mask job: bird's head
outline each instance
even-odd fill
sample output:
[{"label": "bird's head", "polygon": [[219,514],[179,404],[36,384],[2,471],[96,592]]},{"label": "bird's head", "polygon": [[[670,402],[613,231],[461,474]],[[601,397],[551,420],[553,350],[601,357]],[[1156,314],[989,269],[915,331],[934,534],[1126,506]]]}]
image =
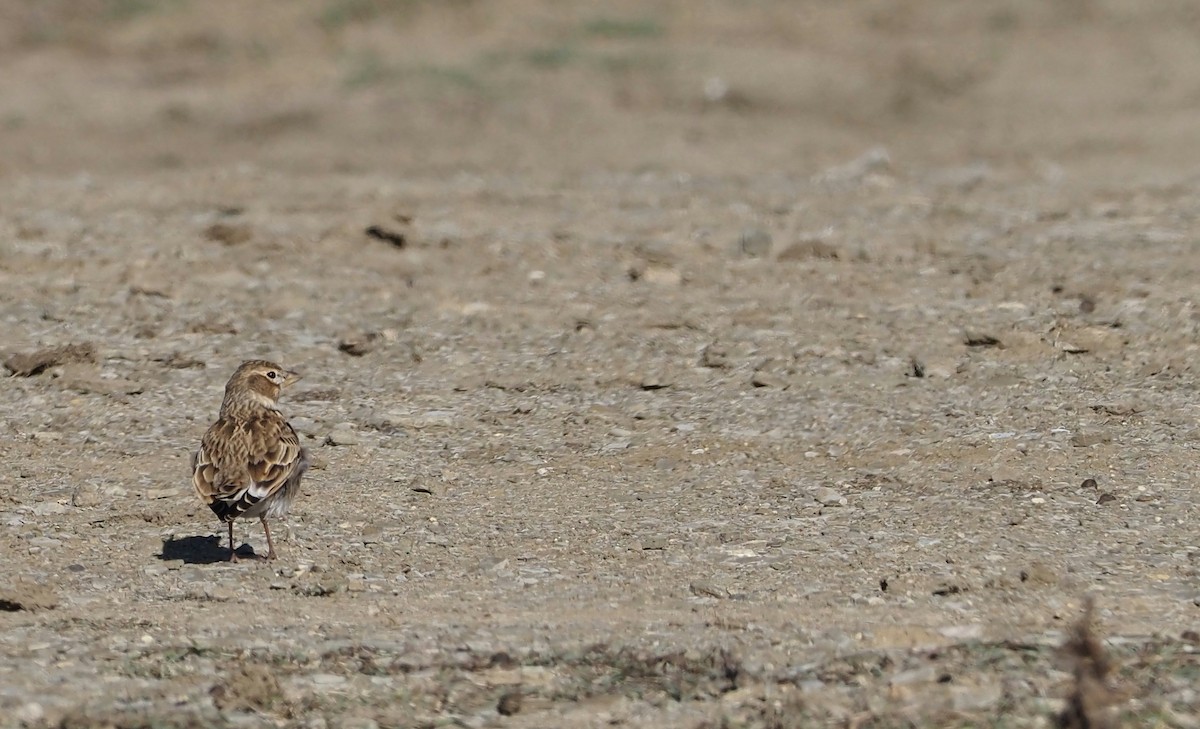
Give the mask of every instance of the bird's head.
[{"label": "bird's head", "polygon": [[225,402],[244,401],[256,402],[267,407],[274,407],[283,389],[293,384],[301,378],[301,374],[286,369],[275,363],[264,360],[249,360],[241,364],[228,381],[225,390]]}]

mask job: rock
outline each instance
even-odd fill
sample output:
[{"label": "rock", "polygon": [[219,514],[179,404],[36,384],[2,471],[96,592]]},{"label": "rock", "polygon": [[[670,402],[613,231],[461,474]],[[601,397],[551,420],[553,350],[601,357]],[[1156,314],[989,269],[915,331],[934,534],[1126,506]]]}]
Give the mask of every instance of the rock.
[{"label": "rock", "polygon": [[382,333],[371,331],[365,332],[354,332],[343,335],[338,344],[338,350],[349,355],[359,357],[366,355],[375,349],[383,338]]},{"label": "rock", "polygon": [[361,444],[361,437],[357,432],[349,428],[339,427],[329,433],[326,438],[326,443],[333,446],[351,446]]},{"label": "rock", "polygon": [[209,692],[215,706],[222,711],[241,712],[268,710],[284,697],[274,673],[268,666],[254,663],[243,663],[222,676],[226,679],[212,687]]},{"label": "rock", "polygon": [[104,377],[92,366],[80,363],[72,363],[65,366],[62,375],[58,381],[62,388],[88,394],[96,394],[112,396],[138,394],[144,391],[144,387],[137,383],[126,379],[113,377],[109,378]]},{"label": "rock", "polygon": [[738,250],[744,256],[752,258],[761,258],[769,256],[772,250],[773,240],[770,233],[760,228],[748,228],[740,234],[738,242]]},{"label": "rock", "polygon": [[1117,497],[1111,493],[1106,492],[1101,494],[1097,499],[1096,504],[1099,505],[1103,505],[1117,500]]},{"label": "rock", "polygon": [[408,243],[407,237],[403,231],[387,228],[380,225],[371,225],[364,230],[364,233],[367,237],[387,243],[397,249],[403,249]]},{"label": "rock", "polygon": [[153,357],[152,361],[169,368],[176,369],[204,368],[207,365],[203,361],[174,350],[173,352]]},{"label": "rock", "polygon": [[990,347],[1001,346],[1001,340],[989,333],[976,330],[968,329],[964,331],[963,338],[964,343],[970,347]]},{"label": "rock", "polygon": [[1131,401],[1123,400],[1121,401],[1099,403],[1091,406],[1092,410],[1113,416],[1122,417],[1133,415],[1142,412],[1146,409],[1142,404]]},{"label": "rock", "polygon": [[705,346],[701,352],[700,365],[707,368],[728,368],[730,364],[728,354],[724,347],[714,342]]},{"label": "rock", "polygon": [[304,435],[311,437],[319,436],[318,425],[314,419],[302,416],[297,416],[289,419],[289,422],[294,430]]},{"label": "rock", "polygon": [[18,725],[24,727],[41,725],[46,715],[45,709],[40,703],[34,702],[27,702],[18,708],[14,713],[13,718],[17,721]]},{"label": "rock", "polygon": [[1003,699],[1003,693],[1001,685],[997,683],[987,683],[980,685],[956,685],[951,688],[951,704],[956,712],[977,713],[990,712]]},{"label": "rock", "polygon": [[848,499],[839,492],[831,488],[822,486],[814,488],[810,493],[815,500],[824,506],[842,506],[848,504]]},{"label": "rock", "polygon": [[0,585],[0,611],[22,611],[33,612],[56,608],[59,603],[58,597],[54,590],[49,587],[35,584],[20,579]]},{"label": "rock", "polygon": [[1020,578],[1022,582],[1043,585],[1057,585],[1060,580],[1059,576],[1055,570],[1041,561],[1034,561],[1027,569],[1020,572]]},{"label": "rock", "polygon": [[205,238],[228,246],[237,245],[249,241],[252,237],[252,229],[247,224],[213,223],[204,232]]},{"label": "rock", "polygon": [[715,584],[707,582],[698,581],[690,583],[689,587],[691,593],[700,597],[710,597],[718,599],[723,599],[728,598],[730,593],[727,589]]},{"label": "rock", "polygon": [[888,171],[891,165],[890,155],[887,149],[881,146],[871,148],[855,159],[842,165],[830,168],[816,176],[815,180],[820,183],[831,184],[843,184],[860,182],[869,175],[882,173]]},{"label": "rock", "polygon": [[39,374],[52,367],[70,363],[96,363],[98,358],[95,345],[91,343],[81,343],[41,349],[28,353],[19,353],[11,355],[5,360],[4,365],[12,374],[26,377]]},{"label": "rock", "polygon": [[837,247],[819,239],[809,239],[793,243],[786,248],[778,255],[777,260],[782,261],[799,261],[813,259],[830,259],[835,260],[840,258],[840,253]]},{"label": "rock", "polygon": [[751,377],[751,383],[754,387],[785,388],[789,385],[784,373],[781,371],[782,365],[771,359],[767,359],[758,365]]},{"label": "rock", "polygon": [[1089,430],[1075,434],[1071,439],[1071,444],[1076,447],[1084,448],[1106,443],[1112,441],[1112,434],[1103,430]]},{"label": "rock", "polygon": [[70,510],[69,506],[54,501],[40,503],[33,507],[32,512],[39,516],[46,516],[62,514],[66,513]]},{"label": "rock", "polygon": [[503,716],[511,716],[517,714],[521,710],[522,704],[522,695],[521,690],[518,689],[506,692],[499,698],[497,705],[497,712]]}]

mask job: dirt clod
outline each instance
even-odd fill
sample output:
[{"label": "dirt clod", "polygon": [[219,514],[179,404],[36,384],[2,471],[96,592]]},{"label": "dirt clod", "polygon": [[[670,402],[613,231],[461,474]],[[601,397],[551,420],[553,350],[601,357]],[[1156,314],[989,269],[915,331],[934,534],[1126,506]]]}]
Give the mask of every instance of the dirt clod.
[{"label": "dirt clod", "polygon": [[17,580],[4,584],[0,584],[0,611],[6,611],[10,612],[19,611],[36,612],[56,608],[60,602],[55,590],[49,587],[22,580]]},{"label": "dirt clod", "polygon": [[263,711],[271,709],[282,700],[282,691],[278,680],[269,666],[253,663],[248,663],[233,668],[212,687],[209,692],[214,704],[223,711]]},{"label": "dirt clod", "polygon": [[27,377],[39,374],[52,367],[73,363],[82,363],[95,364],[97,360],[97,351],[94,343],[86,342],[45,348],[30,352],[13,354],[5,359],[4,366],[14,375]]}]

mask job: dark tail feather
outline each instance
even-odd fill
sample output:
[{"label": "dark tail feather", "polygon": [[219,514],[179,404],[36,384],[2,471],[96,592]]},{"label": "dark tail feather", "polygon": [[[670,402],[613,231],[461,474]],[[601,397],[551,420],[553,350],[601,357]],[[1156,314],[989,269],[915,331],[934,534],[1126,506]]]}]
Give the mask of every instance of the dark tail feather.
[{"label": "dark tail feather", "polygon": [[248,491],[243,493],[236,499],[231,500],[215,499],[209,504],[212,510],[222,522],[232,522],[260,501],[262,499],[252,496]]}]

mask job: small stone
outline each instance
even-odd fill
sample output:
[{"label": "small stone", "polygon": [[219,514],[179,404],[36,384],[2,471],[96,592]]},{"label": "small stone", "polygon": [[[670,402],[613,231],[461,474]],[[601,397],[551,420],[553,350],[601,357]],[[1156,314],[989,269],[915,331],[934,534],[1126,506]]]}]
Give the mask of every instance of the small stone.
[{"label": "small stone", "polygon": [[1031,564],[1029,568],[1021,571],[1020,578],[1022,582],[1028,582],[1033,584],[1048,585],[1057,585],[1060,581],[1059,576],[1055,570],[1041,561],[1036,561]]},{"label": "small stone", "polygon": [[326,443],[333,446],[351,446],[360,444],[361,440],[360,435],[352,429],[339,427],[330,432],[326,438]]},{"label": "small stone", "polygon": [[20,580],[0,585],[0,611],[22,611],[33,612],[58,607],[58,597],[54,591],[48,587]]},{"label": "small stone", "polygon": [[645,551],[654,550],[663,550],[667,548],[668,540],[664,537],[650,537],[642,541],[641,545],[641,549]]},{"label": "small stone", "polygon": [[216,223],[209,226],[204,233],[206,239],[230,246],[237,245],[249,241],[252,236],[252,231],[249,225],[243,224]]},{"label": "small stone", "polygon": [[1106,492],[1101,494],[1097,499],[1096,504],[1099,505],[1103,505],[1117,500],[1117,498],[1111,493]]},{"label": "small stone", "polygon": [[738,244],[739,252],[746,257],[755,258],[762,258],[770,255],[773,243],[771,233],[759,228],[749,228],[742,231],[739,237]]},{"label": "small stone", "polygon": [[696,581],[689,584],[689,590],[695,595],[701,597],[710,597],[718,599],[724,599],[729,597],[729,590],[720,586],[709,582]]},{"label": "small stone", "polygon": [[19,726],[31,726],[40,725],[45,717],[46,713],[44,708],[40,703],[34,702],[27,702],[18,708],[14,713],[13,717]]},{"label": "small stone", "polygon": [[809,239],[793,243],[786,248],[778,255],[777,260],[782,261],[799,261],[813,259],[829,259],[834,260],[839,259],[840,253],[837,247],[819,239]]},{"label": "small stone", "polygon": [[1098,484],[1095,478],[1086,478],[1081,484],[1080,488],[1087,489],[1098,489]]},{"label": "small stone", "polygon": [[812,489],[811,494],[815,500],[824,506],[842,506],[848,504],[848,499],[839,492],[831,488],[822,486]]},{"label": "small stone", "polygon": [[522,705],[522,694],[519,689],[506,692],[500,698],[497,704],[497,712],[503,716],[511,716],[520,712]]},{"label": "small stone", "polygon": [[730,366],[729,358],[725,348],[715,342],[705,346],[701,352],[700,365],[707,368],[718,368],[722,369]]},{"label": "small stone", "polygon": [[781,376],[770,370],[761,369],[754,372],[751,378],[751,385],[758,388],[774,388],[785,389],[789,383]]},{"label": "small stone", "polygon": [[306,436],[315,437],[319,434],[317,422],[311,418],[300,416],[290,418],[289,422],[296,431]]},{"label": "small stone", "polygon": [[97,362],[97,352],[94,344],[88,343],[80,343],[47,348],[28,353],[19,353],[9,356],[4,362],[4,366],[15,375],[26,377],[39,374],[51,367],[71,363],[88,363],[93,364]]},{"label": "small stone", "polygon": [[656,265],[647,265],[641,273],[640,278],[647,282],[659,285],[669,286],[673,286],[681,284],[683,279],[682,273],[673,267]]},{"label": "small stone", "polygon": [[77,508],[95,508],[110,501],[109,497],[102,493],[100,488],[96,484],[86,483],[76,488],[75,492],[73,493],[71,503]]},{"label": "small stone", "polygon": [[1106,443],[1112,441],[1112,435],[1108,431],[1102,430],[1091,430],[1075,434],[1071,439],[1071,444],[1076,447],[1084,448]]},{"label": "small stone", "polygon": [[339,351],[357,357],[363,356],[374,350],[383,337],[379,332],[370,331],[368,332],[355,332],[344,335],[340,340],[338,346]]},{"label": "small stone", "polygon": [[33,513],[39,516],[47,516],[67,513],[70,509],[68,505],[55,502],[43,502],[33,507]]},{"label": "small stone", "polygon": [[989,333],[969,329],[964,331],[963,338],[964,343],[970,347],[993,347],[1001,345],[1001,341],[996,337]]}]

